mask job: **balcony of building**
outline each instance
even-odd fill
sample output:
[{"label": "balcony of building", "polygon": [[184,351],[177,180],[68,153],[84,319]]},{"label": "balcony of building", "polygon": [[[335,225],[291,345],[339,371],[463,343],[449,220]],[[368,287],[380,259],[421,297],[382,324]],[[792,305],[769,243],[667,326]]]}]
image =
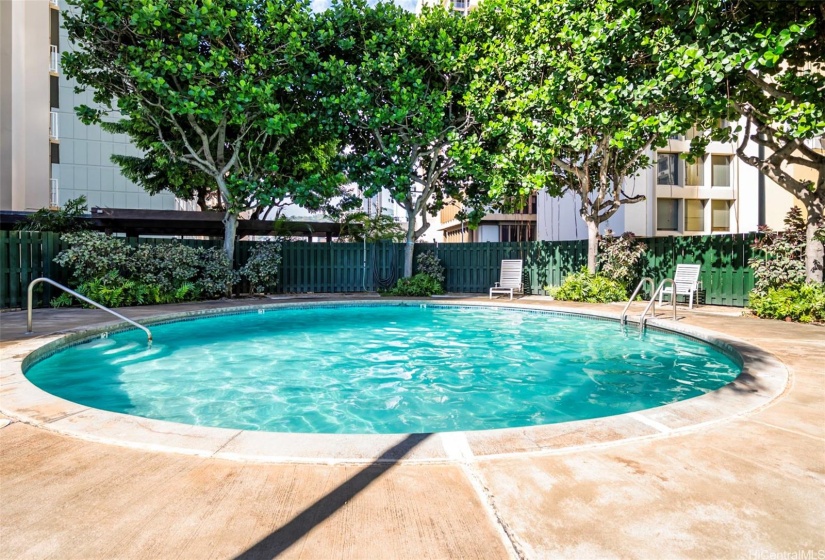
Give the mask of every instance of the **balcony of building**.
[{"label": "balcony of building", "polygon": [[50,208],[54,209],[58,209],[60,205],[59,202],[59,184],[57,178],[50,178],[49,182],[50,184],[50,189],[49,204]]},{"label": "balcony of building", "polygon": [[57,45],[50,45],[50,54],[49,71],[50,75],[57,76],[59,73],[59,68],[60,56]]},{"label": "balcony of building", "polygon": [[50,141],[55,143],[59,141],[59,112],[52,110],[50,113],[50,118],[49,135]]}]

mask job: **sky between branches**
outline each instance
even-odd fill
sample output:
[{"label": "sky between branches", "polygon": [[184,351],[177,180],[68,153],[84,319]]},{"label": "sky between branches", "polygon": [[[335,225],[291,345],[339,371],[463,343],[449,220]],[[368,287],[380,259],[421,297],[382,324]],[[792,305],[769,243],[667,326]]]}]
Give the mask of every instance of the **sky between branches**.
[{"label": "sky between branches", "polygon": [[[331,3],[331,0],[312,0],[311,4],[312,10],[318,12],[328,9]],[[414,11],[416,6],[417,0],[393,0],[393,2],[409,11]],[[369,0],[371,5],[377,3],[377,0]]]}]

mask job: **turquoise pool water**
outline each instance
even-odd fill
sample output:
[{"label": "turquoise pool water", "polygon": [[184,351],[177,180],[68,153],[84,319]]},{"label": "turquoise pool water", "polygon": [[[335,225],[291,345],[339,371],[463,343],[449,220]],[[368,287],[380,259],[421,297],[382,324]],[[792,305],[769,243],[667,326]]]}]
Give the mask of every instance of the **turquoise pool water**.
[{"label": "turquoise pool water", "polygon": [[472,430],[527,426],[607,416],[658,406],[716,390],[738,376],[739,366],[714,347],[686,337],[650,331],[641,339],[636,328],[623,329],[616,322],[494,308],[383,305],[286,309],[202,318],[152,327],[155,343],[148,349],[143,331],[127,331],[67,348],[31,366],[25,374],[37,386],[60,397],[95,408],[181,423],[265,431],[332,433],[394,433]]}]

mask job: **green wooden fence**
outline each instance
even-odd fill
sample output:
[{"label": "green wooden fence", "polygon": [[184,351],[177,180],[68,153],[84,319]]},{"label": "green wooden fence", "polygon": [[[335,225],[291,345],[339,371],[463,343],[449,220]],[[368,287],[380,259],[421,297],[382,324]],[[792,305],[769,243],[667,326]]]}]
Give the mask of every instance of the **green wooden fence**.
[{"label": "green wooden fence", "polygon": [[488,243],[438,244],[416,244],[416,254],[425,251],[434,251],[446,267],[446,289],[451,292],[486,293],[499,278],[501,259],[520,259],[524,260],[525,278],[525,287],[529,293],[537,294],[547,286],[559,285],[568,274],[586,265],[587,257],[587,241],[564,241],[558,242]]},{"label": "green wooden fence", "polygon": [[642,260],[642,271],[643,275],[652,277],[657,283],[665,278],[673,276],[677,264],[702,264],[700,276],[705,304],[743,307],[747,305],[749,292],[753,289],[754,281],[753,271],[748,266],[748,261],[754,254],[752,247],[758,234],[742,234],[707,236],[665,237],[641,239],[649,246]]},{"label": "green wooden fence", "polygon": [[[525,285],[529,293],[541,294],[545,287],[559,285],[567,274],[578,270],[587,263],[587,241],[439,244],[415,244],[415,254],[430,250],[436,252],[446,267],[447,290],[451,292],[484,293],[498,280],[501,259],[521,258],[525,264]],[[403,244],[379,243],[373,244],[288,242],[283,245],[283,259],[278,291],[282,293],[348,293],[377,290],[403,273]],[[641,239],[649,246],[642,259],[641,272],[658,282],[672,276],[678,263],[702,264],[701,278],[705,304],[745,307],[754,280],[752,270],[747,266],[756,234],[729,235],[649,238]],[[53,263],[53,259],[66,245],[57,234],[0,231],[0,307],[17,308],[26,306],[26,289],[29,282],[38,276],[47,276],[65,285],[69,280],[67,271]],[[256,241],[239,241],[235,251],[235,267],[242,267]],[[41,284],[37,287],[35,306],[45,306],[58,293],[50,286]],[[184,245],[196,247],[221,247],[221,240],[183,240]],[[145,238],[126,238],[131,245],[168,243],[167,239]],[[248,286],[240,285],[237,290],[244,292]]]}]

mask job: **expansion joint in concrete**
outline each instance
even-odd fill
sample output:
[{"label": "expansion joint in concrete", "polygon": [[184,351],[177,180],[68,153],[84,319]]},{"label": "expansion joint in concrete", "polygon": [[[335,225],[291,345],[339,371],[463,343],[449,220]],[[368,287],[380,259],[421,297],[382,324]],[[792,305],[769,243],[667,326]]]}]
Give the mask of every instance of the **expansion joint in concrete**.
[{"label": "expansion joint in concrete", "polygon": [[523,549],[513,531],[504,520],[496,506],[492,492],[487,485],[475,459],[475,457],[464,433],[460,432],[440,433],[442,444],[448,457],[458,462],[476,494],[482,506],[496,530],[511,560],[525,560],[526,556]]}]

